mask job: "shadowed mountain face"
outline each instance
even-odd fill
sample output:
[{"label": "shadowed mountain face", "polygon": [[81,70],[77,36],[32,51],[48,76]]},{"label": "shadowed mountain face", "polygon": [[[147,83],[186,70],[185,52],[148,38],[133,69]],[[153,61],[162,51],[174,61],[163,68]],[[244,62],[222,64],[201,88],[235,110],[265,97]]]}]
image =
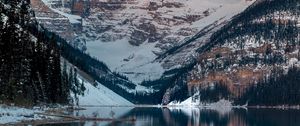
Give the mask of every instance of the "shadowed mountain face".
[{"label": "shadowed mountain face", "polygon": [[[192,71],[189,72],[188,79],[188,83],[190,91],[194,90],[195,92],[204,90],[206,93],[211,92],[208,88],[213,88],[217,84],[226,86],[231,93],[232,94],[224,97],[238,98],[249,94],[249,87],[253,87],[253,84],[258,84],[258,86],[254,86],[257,92],[263,92],[265,99],[259,99],[265,101],[270,100],[270,98],[276,96],[277,100],[273,101],[268,101],[269,103],[286,104],[282,102],[278,103],[276,102],[285,95],[292,97],[297,97],[289,87],[293,87],[295,90],[299,90],[297,85],[285,87],[283,86],[291,84],[296,84],[297,80],[297,76],[291,74],[298,70],[290,70],[291,72],[287,69],[294,67],[300,67],[299,47],[300,41],[299,36],[300,20],[299,1],[293,0],[274,0],[272,1],[262,1],[251,7],[235,18],[230,23],[213,34],[208,44],[198,49],[199,55],[197,58],[197,62]],[[278,93],[286,92],[279,96],[273,94],[276,87],[287,88],[287,90],[277,90]],[[267,88],[260,84],[273,85]],[[288,82],[285,78],[288,78],[283,74],[287,74],[290,78]],[[263,96],[255,96],[259,98]],[[262,89],[265,91],[258,91]]]}]

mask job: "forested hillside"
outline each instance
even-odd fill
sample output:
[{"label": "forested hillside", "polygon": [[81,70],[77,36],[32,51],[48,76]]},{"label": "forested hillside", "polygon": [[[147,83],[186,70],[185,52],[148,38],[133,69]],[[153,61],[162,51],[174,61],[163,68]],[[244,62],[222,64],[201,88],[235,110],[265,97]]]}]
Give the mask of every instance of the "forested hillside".
[{"label": "forested hillside", "polygon": [[0,3],[0,71],[0,103],[15,103],[19,105],[29,105],[41,103],[68,103],[69,88],[67,83],[62,83],[61,79],[60,52],[56,42],[50,39],[44,39],[46,38],[45,34],[34,31],[39,34],[34,36],[32,33],[32,26],[37,26],[33,13],[30,8],[30,0],[1,0]]},{"label": "forested hillside", "polygon": [[248,105],[265,105],[269,106],[282,105],[299,105],[300,103],[299,98],[300,100],[300,83],[299,85],[300,79],[300,69],[298,68],[293,67],[288,70],[288,74],[283,71],[273,71],[269,78],[266,78],[257,82],[255,85],[250,86],[244,94],[239,98],[236,101],[237,104],[243,103],[247,103],[248,101]]},{"label": "forested hillside", "polygon": [[[258,2],[236,17],[220,30],[213,34],[209,43],[203,46],[198,49],[199,55],[197,59],[197,64],[188,75],[188,85],[190,93],[203,92],[202,98],[206,101],[215,101],[223,98],[238,101],[242,100],[241,104],[248,101],[253,105],[259,104],[264,105],[300,104],[294,100],[299,97],[299,84],[295,83],[300,79],[298,75],[293,73],[298,73],[300,65],[299,61],[300,57],[300,0],[263,0]],[[217,85],[225,86],[227,88],[213,88]],[[203,98],[204,95],[208,97]],[[225,94],[219,92],[225,92]]]}]

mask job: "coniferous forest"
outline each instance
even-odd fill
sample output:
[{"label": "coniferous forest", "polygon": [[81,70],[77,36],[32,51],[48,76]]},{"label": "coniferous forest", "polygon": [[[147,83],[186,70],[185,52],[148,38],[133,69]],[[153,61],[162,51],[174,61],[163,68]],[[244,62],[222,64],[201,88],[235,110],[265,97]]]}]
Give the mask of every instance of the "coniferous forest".
[{"label": "coniferous forest", "polygon": [[45,40],[45,35],[39,33],[37,36],[33,36],[30,31],[31,30],[30,25],[36,25],[36,21],[32,19],[33,14],[30,8],[30,0],[5,0],[0,4],[0,8],[2,15],[0,21],[0,74],[0,98],[2,103],[14,103],[22,105],[30,105],[40,103],[67,103],[69,86],[61,81],[60,52],[56,42],[52,40]]},{"label": "coniferous forest", "polygon": [[[256,71],[261,66],[270,71],[262,74],[260,79],[256,80],[254,79],[246,85],[247,89],[243,87],[242,82],[236,82],[232,85],[225,81],[220,84],[217,80],[213,85],[219,85],[214,89],[204,88],[200,90],[202,100],[211,102],[212,101],[217,101],[221,99],[229,99],[235,101],[236,104],[241,105],[247,103],[250,105],[264,105],[268,106],[285,105],[298,105],[300,91],[299,84],[299,65],[292,66],[291,63],[294,59],[299,59],[300,54],[298,50],[300,42],[299,18],[300,10],[298,0],[262,0],[251,6],[231,20],[229,23],[214,33],[210,38],[209,43],[199,48],[198,51],[201,55],[206,53],[214,55],[214,59],[210,61],[204,58],[202,59],[198,58],[199,61],[195,68],[199,68],[199,71],[195,72],[195,78],[203,79],[211,70],[211,73],[221,73],[225,71],[233,78],[232,69],[239,68],[243,70],[248,69],[251,71]],[[221,53],[211,54],[216,50],[224,48],[230,49],[229,57],[227,56]],[[231,96],[234,95],[223,85],[230,87],[235,86],[236,89],[230,91],[240,95]],[[260,48],[256,48],[254,44],[248,44],[254,42]],[[238,90],[242,90],[242,95],[239,94]]]},{"label": "coniferous forest", "polygon": [[300,103],[299,98],[300,100],[300,69],[295,67],[290,68],[286,74],[283,70],[277,70],[272,73],[269,78],[265,78],[259,81],[255,84],[250,87],[243,95],[236,100],[236,104],[248,103],[248,105],[259,105],[266,106],[287,105],[299,105]]}]

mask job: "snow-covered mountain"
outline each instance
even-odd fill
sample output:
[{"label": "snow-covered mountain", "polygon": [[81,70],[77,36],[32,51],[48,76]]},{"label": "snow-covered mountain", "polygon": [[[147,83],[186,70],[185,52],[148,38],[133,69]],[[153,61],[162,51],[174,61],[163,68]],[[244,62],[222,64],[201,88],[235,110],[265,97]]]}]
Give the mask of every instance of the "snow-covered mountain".
[{"label": "snow-covered mountain", "polygon": [[[294,67],[299,67],[299,6],[296,0],[226,0],[188,0],[184,1],[176,0],[154,0],[150,1],[138,0],[113,1],[107,0],[32,0],[39,22],[50,30],[60,34],[72,45],[82,50],[101,61],[107,64],[108,68],[127,77],[129,82],[133,82],[136,87],[127,92],[134,93],[137,89],[159,95],[162,99],[162,103],[167,104],[178,97],[186,99],[184,92],[191,96],[196,92],[200,92],[201,100],[213,102],[222,98],[238,99],[244,96],[248,89],[262,80],[266,82],[272,77],[276,79],[283,73]],[[127,90],[126,86],[121,88]]]},{"label": "snow-covered mountain", "polygon": [[[59,52],[67,60],[77,68],[82,69],[80,79],[85,80],[83,84],[87,89],[80,99],[80,105],[132,105],[132,103],[143,104],[168,104],[174,100],[183,101],[182,104],[194,104],[193,98],[198,96],[201,101],[195,103],[206,103],[215,102],[221,99],[229,99],[236,103],[248,103],[254,105],[298,104],[300,86],[298,84],[300,76],[300,65],[299,0],[230,0],[226,1],[218,0],[188,0],[184,1],[174,0],[153,1],[131,0],[116,1],[112,0],[31,0],[31,6],[35,10],[36,18],[44,27],[39,27],[38,23],[29,26],[33,29],[28,31],[37,37],[36,42],[51,40],[52,44],[57,41],[58,45],[52,45],[56,52],[48,51],[49,55],[54,53],[56,68],[59,68]],[[44,62],[33,58],[37,63],[31,63],[43,73],[47,75],[47,70],[58,78],[59,69],[53,74],[49,68],[44,68],[44,64],[53,63],[51,57]],[[1,14],[1,27],[5,26],[8,18],[6,14]],[[7,44],[16,42],[5,37],[13,33],[2,29],[5,41],[13,41]],[[34,78],[41,83],[38,70]],[[44,78],[58,85],[55,81],[60,79],[49,79]],[[21,29],[16,25],[9,25],[16,29]],[[1,51],[5,52],[6,47],[3,45]],[[66,76],[61,78],[63,81],[67,81]],[[8,20],[14,24],[18,24],[13,20]],[[43,93],[42,85],[39,94]],[[8,6],[0,6],[5,10]],[[56,85],[48,88],[60,87]],[[38,49],[43,49],[37,44]]]},{"label": "snow-covered mountain", "polygon": [[[199,46],[205,43],[212,32],[222,26],[235,15],[239,13],[254,2],[254,0],[189,0],[185,1],[175,0],[151,0],[153,1],[137,0],[114,1],[108,0],[31,0],[38,20],[42,24],[50,30],[57,33],[74,45],[107,64],[111,70],[118,72],[127,76],[132,82],[139,83],[145,80],[152,80],[160,78],[165,71],[185,65],[188,60],[196,54],[195,50]],[[185,42],[193,37],[199,38],[198,42],[190,43]],[[170,49],[178,51],[175,55],[169,56]]]}]

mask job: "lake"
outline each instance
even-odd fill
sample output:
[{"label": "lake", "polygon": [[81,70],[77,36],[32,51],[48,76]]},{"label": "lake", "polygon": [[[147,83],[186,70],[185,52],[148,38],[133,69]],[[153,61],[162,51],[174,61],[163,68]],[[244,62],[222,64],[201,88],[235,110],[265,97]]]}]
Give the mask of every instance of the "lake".
[{"label": "lake", "polygon": [[140,107],[136,108],[130,107],[90,107],[84,110],[77,111],[71,114],[78,116],[83,116],[105,118],[126,119],[130,119],[134,118],[137,120],[133,121],[112,122],[110,121],[100,121],[72,122],[60,124],[46,124],[40,126],[300,126],[300,110],[296,110],[288,109],[290,110],[274,109],[236,109],[221,111],[211,110],[196,108],[162,108],[146,107],[144,108]]}]

